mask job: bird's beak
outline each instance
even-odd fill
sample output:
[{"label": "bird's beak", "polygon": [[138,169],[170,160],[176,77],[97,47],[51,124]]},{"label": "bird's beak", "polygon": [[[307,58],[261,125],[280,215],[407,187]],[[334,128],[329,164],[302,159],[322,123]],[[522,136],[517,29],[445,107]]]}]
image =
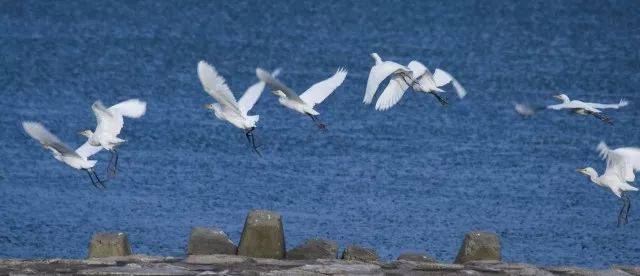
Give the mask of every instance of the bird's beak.
[{"label": "bird's beak", "polygon": [[210,109],[210,108],[209,104],[204,104],[203,107],[205,109]]}]

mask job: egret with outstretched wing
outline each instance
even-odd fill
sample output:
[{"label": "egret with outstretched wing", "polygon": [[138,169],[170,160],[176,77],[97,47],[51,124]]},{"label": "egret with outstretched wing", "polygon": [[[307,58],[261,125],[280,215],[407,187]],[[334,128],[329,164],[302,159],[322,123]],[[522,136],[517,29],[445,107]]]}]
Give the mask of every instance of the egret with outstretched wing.
[{"label": "egret with outstretched wing", "polygon": [[[97,124],[95,131],[85,130],[79,133],[88,138],[88,144],[95,147],[105,149],[111,152],[111,156],[109,164],[107,167],[107,174],[109,178],[115,178],[117,171],[117,167],[119,156],[116,146],[117,147],[126,141],[118,137],[124,125],[124,117],[133,118],[139,118],[145,114],[146,110],[146,103],[137,99],[132,99],[118,103],[108,108],[103,105],[101,101],[97,101],[92,104],[92,110],[97,120]],[[92,150],[96,150],[94,147]]]},{"label": "egret with outstretched wing", "polygon": [[217,71],[213,66],[204,61],[199,61],[197,69],[198,75],[203,88],[218,103],[206,104],[205,108],[213,111],[214,115],[220,120],[224,120],[243,130],[248,141],[251,145],[254,151],[259,155],[258,147],[255,142],[255,138],[253,132],[259,119],[259,115],[248,115],[248,113],[253,107],[260,97],[265,87],[265,83],[261,81],[250,86],[245,92],[241,98],[237,101],[230,89],[227,85],[225,80]]},{"label": "egret with outstretched wing", "polygon": [[577,100],[570,100],[566,94],[558,94],[553,97],[559,100],[563,103],[547,106],[548,109],[557,110],[570,110],[573,114],[584,115],[590,115],[595,117],[608,124],[613,124],[612,120],[598,108],[594,107],[593,103],[587,103]]},{"label": "egret with outstretched wing", "polygon": [[51,151],[55,159],[75,169],[86,171],[90,177],[92,184],[96,187],[101,188],[105,188],[104,184],[98,177],[93,169],[98,161],[92,160],[88,160],[89,157],[97,152],[100,148],[96,151],[94,147],[86,143],[80,147],[75,151],[62,142],[54,135],[50,132],[41,124],[37,122],[22,122],[23,128],[28,135],[39,142],[43,147]]},{"label": "egret with outstretched wing", "polygon": [[256,74],[259,79],[265,82],[272,89],[273,93],[279,97],[278,101],[282,105],[297,112],[308,115],[321,130],[326,130],[326,125],[321,122],[318,117],[319,113],[314,108],[316,105],[321,103],[341,85],[347,76],[347,71],[340,67],[335,74],[329,78],[313,85],[299,96],[290,88],[285,85],[274,76],[268,73],[264,69],[256,68]]},{"label": "egret with outstretched wing", "polygon": [[609,188],[615,195],[623,200],[623,205],[618,215],[618,225],[627,223],[627,218],[630,208],[630,201],[626,192],[631,191],[638,191],[638,189],[628,183],[635,181],[635,174],[640,168],[640,148],[628,147],[618,148],[614,150],[610,149],[604,142],[600,142],[597,147],[600,155],[606,162],[606,168],[604,173],[599,176],[596,170],[590,167],[579,169],[577,171],[588,176],[592,182],[600,186]]}]

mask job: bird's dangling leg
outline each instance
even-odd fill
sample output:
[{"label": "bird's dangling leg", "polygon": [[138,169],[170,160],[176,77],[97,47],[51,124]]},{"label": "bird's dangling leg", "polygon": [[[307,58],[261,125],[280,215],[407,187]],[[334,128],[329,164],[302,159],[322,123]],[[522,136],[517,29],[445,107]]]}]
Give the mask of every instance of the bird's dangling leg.
[{"label": "bird's dangling leg", "polygon": [[631,204],[630,198],[629,198],[628,194],[624,194],[624,196],[626,204],[626,209],[624,215],[624,224],[627,224],[628,222],[628,215],[630,210]]},{"label": "bird's dangling leg", "polygon": [[613,125],[613,120],[605,114],[603,113],[598,113],[594,112],[586,111],[587,113],[602,121],[607,124],[612,125]]},{"label": "bird's dangling leg", "polygon": [[437,94],[437,92],[428,90],[423,87],[422,86],[418,81],[405,73],[400,73],[404,82],[415,91],[417,89],[413,88],[417,85],[420,90],[426,92],[433,95],[438,101],[441,105],[445,107],[448,106],[448,103],[444,98]]},{"label": "bird's dangling leg", "polygon": [[623,225],[627,223],[627,219],[626,216],[628,215],[628,211],[630,207],[629,199],[626,194],[622,194],[623,205],[622,206],[620,210],[618,215],[618,219],[617,226]]},{"label": "bird's dangling leg", "polygon": [[107,177],[108,179],[112,179],[116,177],[117,173],[117,167],[119,156],[119,155],[116,149],[115,148],[111,150],[111,157],[109,163],[107,167]]},{"label": "bird's dangling leg", "polygon": [[316,124],[321,131],[326,131],[327,129],[326,125],[320,121],[320,120],[317,116],[309,114],[308,114]]},{"label": "bird's dangling leg", "polygon": [[253,132],[255,128],[253,127],[245,131],[245,134],[249,143],[252,147],[255,153],[261,156],[260,152],[258,150],[259,146],[255,144],[255,137],[253,133]]},{"label": "bird's dangling leg", "polygon": [[[88,169],[86,170],[90,178],[91,182],[93,186],[100,189],[104,189],[105,186],[104,185],[98,177],[94,170],[90,170],[92,169]],[[94,179],[95,176],[95,181]]]},{"label": "bird's dangling leg", "polygon": [[444,98],[437,94],[437,92],[431,92],[428,94],[431,94],[438,100],[441,105],[446,107],[447,105],[448,107],[448,103]]},{"label": "bird's dangling leg", "polygon": [[93,174],[97,181],[97,185],[98,183],[101,189],[105,189],[107,187],[104,184],[105,182],[101,180],[100,179],[97,174],[94,170],[92,170]]}]

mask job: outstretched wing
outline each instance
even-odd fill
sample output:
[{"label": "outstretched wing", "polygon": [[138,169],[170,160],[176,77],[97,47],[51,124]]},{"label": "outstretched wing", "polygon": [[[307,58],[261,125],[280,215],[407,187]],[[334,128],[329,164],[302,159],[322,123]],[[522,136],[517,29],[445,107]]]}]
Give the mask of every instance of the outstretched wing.
[{"label": "outstretched wing", "polygon": [[547,106],[548,109],[560,110],[563,109],[584,109],[593,113],[600,113],[601,111],[597,109],[587,105],[585,103],[578,101],[571,101],[571,102],[552,105]]},{"label": "outstretched wing", "polygon": [[609,104],[589,103],[584,103],[594,108],[601,109],[618,109],[618,108],[627,106],[629,102],[623,99],[622,98],[618,104]]},{"label": "outstretched wing", "polygon": [[413,78],[417,79],[419,78],[426,73],[430,73],[428,69],[425,65],[418,61],[414,60],[412,60],[408,65],[407,67],[411,70],[413,74]]},{"label": "outstretched wing", "polygon": [[269,85],[272,90],[280,90],[286,95],[288,99],[297,101],[302,102],[300,98],[294,91],[294,90],[288,87],[278,80],[275,76],[260,68],[256,68],[256,74],[259,79]]},{"label": "outstretched wing", "polygon": [[364,96],[363,103],[367,104],[371,103],[379,86],[381,82],[392,74],[399,71],[403,71],[410,72],[409,68],[393,62],[386,61],[382,63],[372,67],[369,74]]},{"label": "outstretched wing", "polygon": [[119,114],[126,117],[133,118],[139,118],[145,114],[146,110],[146,102],[142,101],[138,99],[131,99],[119,103],[108,108],[109,111],[113,113]]},{"label": "outstretched wing", "polygon": [[204,61],[199,61],[197,69],[198,75],[202,85],[205,91],[219,103],[224,106],[232,110],[240,115],[242,115],[237,102],[231,91],[227,85],[224,78],[218,74],[215,68]]},{"label": "outstretched wing", "polygon": [[89,140],[82,145],[74,151],[78,154],[78,155],[84,158],[88,158],[97,153],[104,148],[100,146],[94,146],[89,143]]},{"label": "outstretched wing", "polygon": [[97,101],[92,104],[92,110],[96,118],[97,122],[95,133],[107,133],[111,135],[117,136],[121,130],[123,126],[123,121],[122,116],[117,113],[112,112],[103,105],[101,101]]},{"label": "outstretched wing", "polygon": [[327,79],[317,83],[313,85],[302,94],[300,96],[301,99],[308,104],[313,105],[321,103],[325,99],[331,94],[335,91],[335,89],[341,85],[345,79],[347,75],[347,71],[343,68],[339,68],[335,74],[331,77]]},{"label": "outstretched wing", "polygon": [[408,88],[408,84],[404,81],[402,76],[396,75],[391,80],[382,93],[378,99],[375,106],[376,110],[384,111],[388,109],[397,104],[404,94]]},{"label": "outstretched wing", "polygon": [[451,82],[454,87],[459,98],[461,99],[465,97],[467,93],[466,89],[452,76],[447,72],[443,70],[439,69],[436,69],[433,75],[433,76],[436,86],[440,87],[445,85]]},{"label": "outstretched wing", "polygon": [[[260,97],[265,87],[265,82],[259,81],[248,88],[243,95],[238,101],[239,109],[246,115],[251,110]],[[280,73],[280,68],[273,71],[271,75],[275,77]]]},{"label": "outstretched wing", "polygon": [[612,172],[618,175],[622,179],[629,182],[633,182],[635,179],[635,172],[640,170],[640,149],[631,147],[619,148],[612,151],[604,142],[600,142],[597,148],[601,156],[607,163],[606,172]]},{"label": "outstretched wing", "polygon": [[77,153],[70,148],[59,140],[56,136],[49,132],[42,124],[35,122],[23,122],[22,125],[25,132],[34,139],[40,142],[44,146],[59,153],[60,154],[66,156],[71,156],[80,157]]}]

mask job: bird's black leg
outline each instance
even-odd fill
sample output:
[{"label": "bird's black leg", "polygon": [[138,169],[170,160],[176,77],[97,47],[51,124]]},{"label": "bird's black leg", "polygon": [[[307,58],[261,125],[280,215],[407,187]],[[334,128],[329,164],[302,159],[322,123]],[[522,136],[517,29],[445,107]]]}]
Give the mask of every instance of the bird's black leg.
[{"label": "bird's black leg", "polygon": [[438,92],[432,91],[427,91],[429,90],[423,88],[419,82],[415,79],[409,76],[405,73],[400,73],[404,82],[415,91],[414,85],[417,85],[421,91],[423,91],[433,95],[438,101],[442,106],[448,106],[448,102],[441,96],[436,93]]},{"label": "bird's black leg", "polygon": [[95,171],[92,170],[93,174],[97,181],[97,185],[98,183],[101,189],[105,189],[107,187],[103,184],[105,183],[101,180],[100,179]]},{"label": "bird's black leg", "polygon": [[119,156],[119,155],[116,149],[115,148],[111,150],[111,156],[107,169],[107,175],[108,179],[112,179],[116,177],[117,171],[117,167]]},{"label": "bird's black leg", "polygon": [[249,143],[252,147],[255,153],[261,156],[260,152],[258,150],[259,146],[256,145],[255,141],[255,137],[253,133],[253,132],[255,128],[251,128],[247,130],[245,130],[245,134],[247,139]]},{"label": "bird's black leg", "polygon": [[612,125],[613,125],[613,120],[605,114],[603,113],[598,113],[594,112],[586,111],[587,113],[602,121],[607,124]]},{"label": "bird's black leg", "polygon": [[630,198],[629,198],[628,194],[625,194],[624,197],[625,197],[626,205],[626,210],[624,216],[624,224],[627,224],[628,222],[628,215],[630,210],[631,204]]},{"label": "bird's black leg", "polygon": [[309,114],[306,114],[311,117],[311,118],[321,131],[326,131],[327,129],[326,125],[320,121],[320,120],[317,116]]},{"label": "bird's black leg", "polygon": [[621,224],[623,225],[627,223],[627,217],[630,206],[630,204],[628,196],[626,194],[622,194],[623,205],[620,210],[618,216],[618,221],[617,225],[620,226]]},{"label": "bird's black leg", "polygon": [[86,171],[90,178],[91,182],[94,187],[99,188],[95,181],[94,180],[93,176],[90,170],[86,170]]}]

